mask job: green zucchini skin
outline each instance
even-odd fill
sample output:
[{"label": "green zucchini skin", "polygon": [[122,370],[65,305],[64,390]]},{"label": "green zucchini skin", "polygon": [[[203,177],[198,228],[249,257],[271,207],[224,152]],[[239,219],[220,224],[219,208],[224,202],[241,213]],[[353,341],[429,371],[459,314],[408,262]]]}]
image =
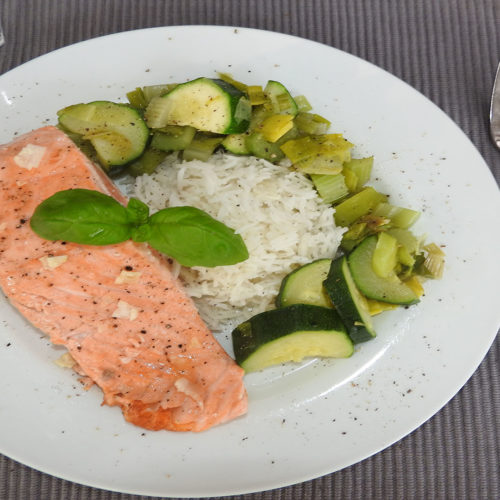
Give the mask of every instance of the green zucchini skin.
[{"label": "green zucchini skin", "polygon": [[333,260],[327,277],[323,284],[328,295],[332,301],[334,306],[348,331],[350,337],[354,343],[360,343],[373,339],[376,335],[365,299],[357,288],[351,274],[346,257],[343,256]]},{"label": "green zucchini skin", "polygon": [[282,83],[273,80],[269,80],[264,90],[264,91],[272,100],[281,99],[283,103],[286,103],[285,109],[278,111],[286,114],[290,114],[294,116],[298,113],[298,107],[295,101],[286,87]]},{"label": "green zucchini skin", "polygon": [[377,236],[371,236],[366,238],[350,253],[348,258],[349,266],[354,281],[361,292],[368,298],[393,304],[404,305],[411,305],[420,301],[415,292],[397,278],[393,280],[379,277],[373,269],[372,264],[373,255],[377,242]]},{"label": "green zucchini skin", "polygon": [[353,352],[353,345],[338,314],[332,309],[311,305],[297,304],[283,308],[267,311],[256,315],[234,329],[232,333],[232,339],[236,362],[248,372],[259,370],[271,365],[291,361],[299,361],[308,356],[350,357]]},{"label": "green zucchini skin", "polygon": [[249,126],[251,114],[251,106],[246,94],[223,80],[201,77],[194,80],[178,85],[167,93],[150,102],[146,110],[146,121],[151,128],[160,128],[168,125],[191,126],[200,131],[222,134],[237,134],[245,132]]},{"label": "green zucchini skin", "polygon": [[276,300],[276,307],[283,307],[295,304],[307,304],[325,307],[332,308],[332,304],[322,285],[327,276],[331,265],[331,259],[320,259],[304,265],[288,274],[283,280]]}]

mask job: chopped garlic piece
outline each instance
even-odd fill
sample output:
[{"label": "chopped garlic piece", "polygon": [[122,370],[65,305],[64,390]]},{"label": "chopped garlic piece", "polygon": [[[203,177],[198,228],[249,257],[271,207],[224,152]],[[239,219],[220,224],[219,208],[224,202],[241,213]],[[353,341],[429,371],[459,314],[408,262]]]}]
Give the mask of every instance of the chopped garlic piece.
[{"label": "chopped garlic piece", "polygon": [[192,338],[189,343],[188,346],[189,349],[197,349],[201,347],[202,347],[202,345],[198,338],[194,337],[196,338]]},{"label": "chopped garlic piece", "polygon": [[38,167],[45,153],[46,148],[42,146],[38,146],[33,144],[27,144],[14,158],[14,162],[20,167],[30,170],[34,168]]},{"label": "chopped garlic piece", "polygon": [[173,384],[178,391],[183,393],[190,397],[195,401],[202,409],[204,405],[203,400],[198,391],[195,385],[191,383],[188,379],[184,378],[180,378]]},{"label": "chopped garlic piece", "polygon": [[0,223],[0,231],[4,231],[7,226],[8,225],[4,222],[2,223]]},{"label": "chopped garlic piece", "polygon": [[67,255],[61,255],[57,256],[45,256],[39,259],[42,263],[43,267],[48,270],[52,270],[60,266],[67,261]]},{"label": "chopped garlic piece", "polygon": [[67,353],[62,354],[59,358],[54,361],[55,364],[62,368],[72,368],[76,363],[74,359],[72,357],[69,352],[65,352]]},{"label": "chopped garlic piece", "polygon": [[19,187],[21,187],[27,184],[27,181],[16,181],[16,185]]},{"label": "chopped garlic piece", "polygon": [[123,270],[120,274],[115,280],[116,285],[117,284],[134,283],[138,282],[140,277],[142,273],[140,272],[127,271]]},{"label": "chopped garlic piece", "polygon": [[128,319],[132,321],[138,317],[138,309],[132,306],[125,301],[119,300],[118,303],[117,308],[112,314],[112,318],[123,318]]}]

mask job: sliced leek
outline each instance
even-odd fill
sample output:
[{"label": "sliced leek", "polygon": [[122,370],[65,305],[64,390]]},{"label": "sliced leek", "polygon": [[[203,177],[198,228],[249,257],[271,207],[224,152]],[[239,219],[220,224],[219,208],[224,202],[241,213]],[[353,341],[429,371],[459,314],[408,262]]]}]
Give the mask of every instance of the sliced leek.
[{"label": "sliced leek", "polygon": [[311,179],[322,199],[328,203],[334,203],[339,201],[349,194],[344,177],[341,173],[333,175],[311,174]]},{"label": "sliced leek", "polygon": [[367,187],[358,193],[346,199],[336,206],[335,217],[336,224],[342,226],[348,226],[364,215],[372,211],[374,207],[381,202],[387,200],[386,196],[378,192],[373,187]]},{"label": "sliced leek", "polygon": [[374,214],[386,217],[390,219],[393,227],[401,228],[406,229],[412,226],[420,216],[420,212],[406,208],[395,206],[385,202],[379,204],[374,210]]}]

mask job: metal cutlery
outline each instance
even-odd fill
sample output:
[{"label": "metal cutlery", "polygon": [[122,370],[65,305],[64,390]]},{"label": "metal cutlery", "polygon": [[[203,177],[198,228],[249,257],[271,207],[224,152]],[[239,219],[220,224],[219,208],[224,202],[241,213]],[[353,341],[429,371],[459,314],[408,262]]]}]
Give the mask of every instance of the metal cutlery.
[{"label": "metal cutlery", "polygon": [[490,113],[490,131],[492,139],[497,147],[500,149],[500,63],[497,69],[491,100]]},{"label": "metal cutlery", "polygon": [[1,20],[0,22],[0,47],[5,43],[5,39],[2,27]]}]

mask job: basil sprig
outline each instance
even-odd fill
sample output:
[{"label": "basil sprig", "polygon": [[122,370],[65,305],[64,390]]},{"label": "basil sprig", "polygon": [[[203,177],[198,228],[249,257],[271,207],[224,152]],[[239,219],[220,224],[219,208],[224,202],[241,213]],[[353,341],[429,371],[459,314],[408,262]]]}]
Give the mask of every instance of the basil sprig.
[{"label": "basil sprig", "polygon": [[147,242],[155,249],[174,258],[182,265],[210,267],[235,264],[248,259],[248,252],[243,239],[230,228],[213,218],[203,211],[189,206],[167,208],[150,215],[148,206],[136,198],[131,198],[126,207],[111,197],[100,192],[84,189],[70,189],[56,193],[42,202],[35,210],[30,221],[30,226],[37,235],[48,240],[60,240],[88,245],[106,245],[119,243],[131,239],[137,242]]}]

